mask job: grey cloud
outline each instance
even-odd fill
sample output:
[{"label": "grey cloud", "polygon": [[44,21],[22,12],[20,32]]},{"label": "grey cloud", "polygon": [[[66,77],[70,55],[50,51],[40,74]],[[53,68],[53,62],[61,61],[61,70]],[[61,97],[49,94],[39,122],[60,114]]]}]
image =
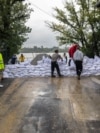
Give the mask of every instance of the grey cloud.
[{"label": "grey cloud", "polygon": [[55,32],[54,34],[51,30],[50,28],[49,30],[49,28],[44,25],[46,24],[42,25],[41,24],[37,26],[35,26],[32,28],[32,32],[28,35],[29,38],[25,44],[25,46],[29,47],[28,46],[34,47],[32,46],[36,45],[39,46],[43,45],[44,47],[48,47],[57,46],[58,44],[56,40]]},{"label": "grey cloud", "polygon": [[[28,47],[34,47],[34,45],[41,46],[42,44],[45,48],[46,47],[58,46],[58,42],[57,42],[55,33],[53,33],[51,29],[48,28],[50,27],[47,27],[44,21],[52,21],[54,20],[53,17],[45,13],[41,10],[38,9],[40,8],[46,11],[47,13],[52,14],[52,7],[54,7],[58,5],[60,7],[63,5],[61,4],[63,0],[58,0],[60,1],[56,0],[52,1],[46,0],[40,1],[42,0],[35,1],[37,0],[30,0],[31,3],[33,3],[32,9],[33,7],[34,11],[31,15],[30,18],[26,24],[28,26],[31,28],[32,28],[32,32],[29,34],[28,35],[29,39],[27,40],[23,46]],[[39,8],[34,7],[34,3],[36,6],[37,4]]]}]

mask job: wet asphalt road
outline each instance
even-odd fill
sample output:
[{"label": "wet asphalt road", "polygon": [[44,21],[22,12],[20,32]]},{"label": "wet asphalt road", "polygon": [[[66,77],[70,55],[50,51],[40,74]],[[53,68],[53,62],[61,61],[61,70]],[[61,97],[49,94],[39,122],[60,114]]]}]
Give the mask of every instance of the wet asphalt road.
[{"label": "wet asphalt road", "polygon": [[52,78],[48,77],[46,78],[22,78],[10,79],[6,79],[2,82],[6,85],[5,86],[4,88],[0,88],[0,133],[100,133],[100,77],[82,77],[80,81],[75,78],[63,77],[65,78]]}]

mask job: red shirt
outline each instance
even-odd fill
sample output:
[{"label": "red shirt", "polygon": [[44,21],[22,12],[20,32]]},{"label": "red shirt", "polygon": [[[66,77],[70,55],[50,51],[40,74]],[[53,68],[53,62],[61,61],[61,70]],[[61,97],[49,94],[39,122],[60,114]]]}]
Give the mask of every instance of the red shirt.
[{"label": "red shirt", "polygon": [[76,44],[71,47],[70,48],[68,52],[69,52],[69,55],[72,59],[73,57],[73,55],[77,48],[77,45]]}]

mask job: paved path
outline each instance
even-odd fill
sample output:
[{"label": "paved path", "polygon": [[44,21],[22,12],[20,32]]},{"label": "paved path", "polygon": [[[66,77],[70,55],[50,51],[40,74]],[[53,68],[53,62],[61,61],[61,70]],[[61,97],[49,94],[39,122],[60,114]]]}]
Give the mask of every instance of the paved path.
[{"label": "paved path", "polygon": [[6,85],[6,89],[0,89],[0,133],[100,133],[100,78],[92,77],[83,77],[80,81],[75,78],[52,78],[48,77],[46,78],[21,78],[15,79],[12,81],[7,80],[5,85]]}]

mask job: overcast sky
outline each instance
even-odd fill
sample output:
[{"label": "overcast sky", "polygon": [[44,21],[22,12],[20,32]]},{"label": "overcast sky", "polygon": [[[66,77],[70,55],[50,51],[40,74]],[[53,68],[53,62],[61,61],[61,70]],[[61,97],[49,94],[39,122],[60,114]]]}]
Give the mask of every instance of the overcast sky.
[{"label": "overcast sky", "polygon": [[34,12],[32,12],[30,18],[26,24],[28,26],[33,29],[32,30],[30,34],[29,32],[29,39],[24,43],[23,47],[32,47],[36,46],[38,47],[42,45],[44,46],[42,47],[47,47],[58,46],[58,42],[56,40],[56,33],[52,32],[52,30],[48,27],[46,26],[45,21],[55,21],[55,18],[52,17],[52,15],[54,11],[52,8],[56,7],[60,8],[64,8],[63,7],[64,0],[26,0],[31,3],[31,7],[33,8]]}]

